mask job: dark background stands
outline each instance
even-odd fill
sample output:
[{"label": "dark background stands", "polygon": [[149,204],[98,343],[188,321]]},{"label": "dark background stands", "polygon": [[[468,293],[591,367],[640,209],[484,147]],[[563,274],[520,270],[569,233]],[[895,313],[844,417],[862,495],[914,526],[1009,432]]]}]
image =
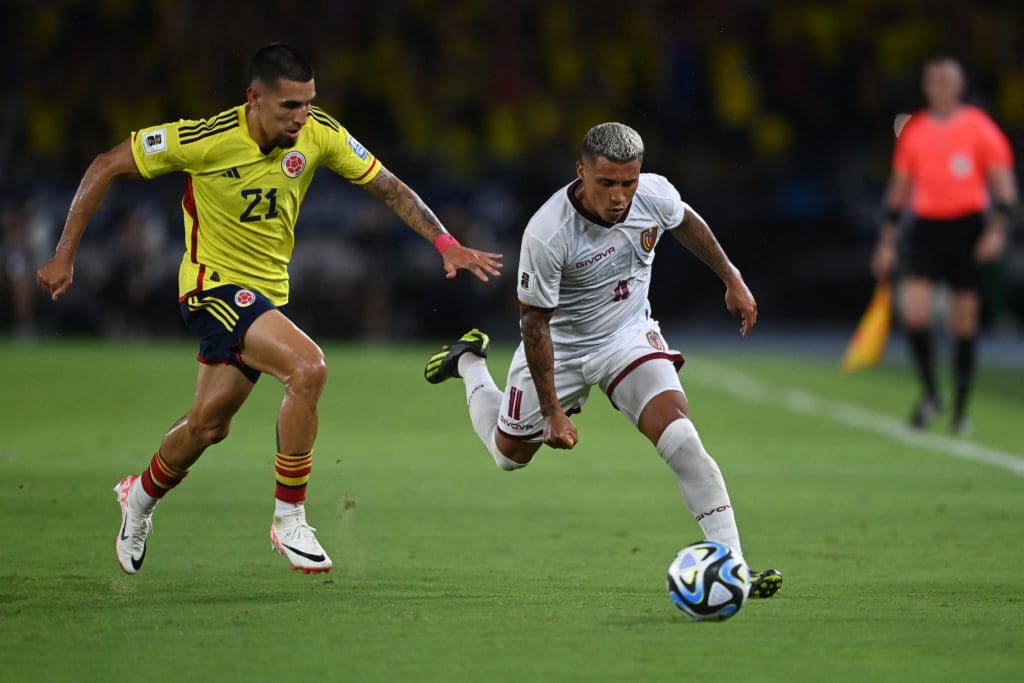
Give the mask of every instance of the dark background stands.
[{"label": "dark background stands", "polygon": [[[1020,169],[1024,133],[1024,11],[1018,3],[851,0],[847,2],[486,2],[482,0],[228,3],[168,0],[81,2],[18,2],[5,10],[0,120],[0,267],[0,333],[139,335],[185,333],[176,308],[176,267],[181,255],[180,176],[118,184],[89,229],[77,262],[76,285],[62,304],[48,305],[34,288],[34,269],[49,255],[78,180],[92,158],[140,127],[177,118],[204,118],[243,101],[248,57],[261,44],[279,39],[304,49],[317,71],[318,102],[425,198],[454,234],[476,247],[504,251],[508,272],[497,285],[443,280],[438,257],[369,196],[325,171],[315,180],[299,220],[290,312],[314,336],[377,339],[445,336],[477,324],[507,338],[516,334],[514,279],[520,234],[529,216],[554,190],[572,179],[579,141],[587,128],[604,120],[621,120],[638,129],[646,143],[645,169],[669,176],[712,227],[758,297],[766,326],[851,327],[870,293],[869,257],[892,148],[894,115],[920,107],[920,62],[936,51],[953,53],[968,67],[968,99],[989,111],[1012,140]],[[715,278],[683,251],[669,245],[660,251],[652,298],[657,316],[685,324],[728,325]],[[1024,241],[1018,229],[1006,259],[990,271],[984,326],[1012,334],[1024,319]]]}]

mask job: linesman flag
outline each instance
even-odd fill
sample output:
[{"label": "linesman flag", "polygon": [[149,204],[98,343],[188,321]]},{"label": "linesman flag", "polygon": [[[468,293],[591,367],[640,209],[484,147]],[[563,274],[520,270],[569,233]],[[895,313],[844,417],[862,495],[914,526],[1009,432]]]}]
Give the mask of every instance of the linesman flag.
[{"label": "linesman flag", "polygon": [[890,283],[878,283],[870,301],[860,320],[840,363],[841,369],[847,374],[870,367],[878,363],[883,357],[892,321],[892,289]]}]

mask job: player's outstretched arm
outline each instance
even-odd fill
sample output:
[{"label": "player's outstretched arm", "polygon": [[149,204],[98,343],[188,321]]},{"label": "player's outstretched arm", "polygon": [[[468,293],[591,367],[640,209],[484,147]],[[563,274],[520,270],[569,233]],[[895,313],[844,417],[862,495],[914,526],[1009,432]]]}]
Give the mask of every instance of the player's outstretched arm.
[{"label": "player's outstretched arm", "polygon": [[138,169],[131,152],[130,140],[126,139],[114,148],[97,156],[87,169],[72,200],[63,231],[56,247],[54,256],[37,270],[37,283],[54,300],[59,299],[71,286],[73,279],[73,268],[75,256],[87,225],[100,206],[114,179],[120,176],[140,176]]},{"label": "player's outstretched arm", "polygon": [[730,314],[741,319],[740,334],[747,337],[757,321],[757,304],[738,269],[733,265],[707,224],[698,213],[688,206],[683,221],[671,233],[684,247],[704,262],[722,281],[726,285],[725,304]]},{"label": "player's outstretched arm", "polygon": [[483,281],[489,281],[489,276],[499,277],[502,266],[502,254],[481,251],[463,246],[450,236],[434,213],[416,193],[383,166],[377,176],[364,186],[370,193],[386,204],[414,231],[435,245],[442,256],[447,279],[454,278],[460,269],[467,270]]},{"label": "player's outstretched arm", "polygon": [[553,310],[540,309],[520,303],[521,328],[525,354],[538,396],[542,415],[545,419],[544,443],[553,448],[572,449],[579,440],[575,426],[564,410],[557,396],[554,379],[553,347],[550,332],[549,323]]}]

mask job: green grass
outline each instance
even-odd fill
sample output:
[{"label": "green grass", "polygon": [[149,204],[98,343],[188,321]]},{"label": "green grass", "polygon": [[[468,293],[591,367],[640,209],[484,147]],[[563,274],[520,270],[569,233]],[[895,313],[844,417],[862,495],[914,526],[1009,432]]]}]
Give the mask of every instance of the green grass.
[{"label": "green grass", "polygon": [[[532,466],[515,474],[498,471],[469,428],[460,382],[431,387],[419,375],[429,348],[326,347],[332,375],[321,405],[321,427],[309,500],[310,519],[336,563],[327,577],[293,574],[266,541],[272,507],[274,418],[281,389],[271,377],[261,380],[225,442],[211,449],[158,510],[144,572],[122,576],[112,550],[119,515],[111,488],[121,475],[141,470],[165,429],[187,409],[196,370],[191,344],[68,343],[37,345],[0,344],[0,473],[0,652],[3,680],[89,681],[274,680],[415,681],[904,681],[1017,680],[1024,665],[1024,477],[766,402],[741,401],[718,386],[720,369],[738,370],[775,388],[798,388],[902,419],[915,393],[907,369],[890,366],[843,378],[832,364],[752,352],[737,357],[690,349],[683,375],[695,421],[727,477],[749,561],[783,570],[786,584],[775,600],[751,602],[728,623],[689,624],[671,605],[664,590],[664,571],[677,548],[700,537],[661,458],[596,391],[577,422],[583,442],[573,453],[542,450]],[[1024,454],[1020,371],[982,372],[975,399],[976,443]],[[493,353],[492,367],[502,384],[511,348]]]}]

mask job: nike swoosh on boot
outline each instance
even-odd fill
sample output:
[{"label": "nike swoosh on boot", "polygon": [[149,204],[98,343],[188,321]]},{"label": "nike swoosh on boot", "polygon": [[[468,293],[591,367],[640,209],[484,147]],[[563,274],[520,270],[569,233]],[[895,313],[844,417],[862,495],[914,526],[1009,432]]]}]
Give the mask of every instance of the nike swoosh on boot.
[{"label": "nike swoosh on boot", "polygon": [[281,545],[289,550],[310,560],[316,562],[321,562],[325,560],[325,556],[322,554],[313,554],[304,552],[292,546],[282,543]]}]

